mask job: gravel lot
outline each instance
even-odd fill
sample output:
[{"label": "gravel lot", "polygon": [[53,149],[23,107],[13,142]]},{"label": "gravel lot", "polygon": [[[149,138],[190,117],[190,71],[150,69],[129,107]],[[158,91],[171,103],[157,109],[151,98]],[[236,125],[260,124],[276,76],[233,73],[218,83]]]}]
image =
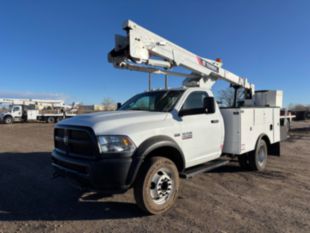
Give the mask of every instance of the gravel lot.
[{"label": "gravel lot", "polygon": [[53,147],[52,138],[52,125],[31,123],[8,125],[0,125],[0,233],[7,232],[133,232],[310,232],[310,122],[293,123],[292,137],[281,146],[282,153],[281,157],[269,157],[266,171],[261,173],[242,171],[234,161],[229,165],[213,171],[199,175],[190,180],[182,180],[179,198],[176,205],[169,213],[159,216],[144,216],[134,204],[132,191],[111,197],[105,197],[92,193],[82,193],[69,186],[65,179],[52,179],[52,173],[49,154]]}]

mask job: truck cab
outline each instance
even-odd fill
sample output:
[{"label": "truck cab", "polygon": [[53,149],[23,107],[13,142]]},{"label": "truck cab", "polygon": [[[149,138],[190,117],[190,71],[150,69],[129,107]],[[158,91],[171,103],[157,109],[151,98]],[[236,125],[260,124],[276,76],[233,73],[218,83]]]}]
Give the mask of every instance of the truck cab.
[{"label": "truck cab", "polygon": [[22,105],[11,105],[8,112],[2,113],[0,115],[0,121],[2,121],[7,124],[9,124],[15,121],[21,121],[22,119],[23,113],[23,109]]},{"label": "truck cab", "polygon": [[52,154],[53,166],[58,175],[69,177],[81,186],[91,189],[115,193],[123,192],[129,189],[137,182],[137,178],[151,158],[159,156],[173,162],[179,174],[186,169],[221,157],[224,140],[224,127],[222,115],[211,91],[201,88],[180,89],[161,90],[146,92],[136,95],[123,104],[117,111],[95,113],[77,116],[60,122],[55,127],[55,148]]}]

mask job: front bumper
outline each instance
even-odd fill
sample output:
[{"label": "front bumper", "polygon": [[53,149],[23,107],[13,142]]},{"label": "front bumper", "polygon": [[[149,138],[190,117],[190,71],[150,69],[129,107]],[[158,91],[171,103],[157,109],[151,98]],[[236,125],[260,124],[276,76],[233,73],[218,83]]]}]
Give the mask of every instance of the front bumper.
[{"label": "front bumper", "polygon": [[97,158],[92,160],[88,159],[75,158],[61,154],[56,149],[52,153],[52,165],[54,168],[56,175],[66,177],[72,180],[76,183],[82,188],[91,190],[107,192],[108,193],[121,193],[127,191],[130,187],[132,182],[131,175],[134,171],[136,162],[133,161],[133,153],[107,155],[106,158]]}]

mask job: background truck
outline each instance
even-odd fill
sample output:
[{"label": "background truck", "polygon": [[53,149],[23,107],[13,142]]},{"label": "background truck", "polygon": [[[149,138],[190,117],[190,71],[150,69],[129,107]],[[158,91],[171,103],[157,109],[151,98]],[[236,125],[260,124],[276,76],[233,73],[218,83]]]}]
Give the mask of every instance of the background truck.
[{"label": "background truck", "polygon": [[54,123],[66,118],[68,118],[77,115],[74,113],[67,109],[71,107],[66,105],[65,106],[64,101],[60,100],[43,100],[21,99],[0,99],[0,103],[10,104],[8,111],[0,112],[0,121],[6,124],[10,124],[14,122],[42,121],[49,123]]},{"label": "background truck", "polygon": [[[151,32],[131,21],[126,21],[123,28],[127,32],[126,36],[116,36],[115,48],[108,54],[108,60],[117,68],[146,72],[150,74],[162,74],[165,78],[165,89],[145,92],[138,94],[127,101],[116,111],[81,115],[62,121],[55,126],[54,136],[55,148],[52,153],[52,163],[56,175],[67,177],[87,189],[113,193],[122,193],[133,187],[135,199],[140,208],[149,214],[159,214],[167,211],[173,206],[178,194],[181,178],[189,178],[195,175],[227,164],[231,158],[237,157],[241,166],[247,169],[262,171],[266,167],[268,155],[280,155],[280,141],[287,136],[280,133],[280,111],[283,95],[282,91],[273,91],[255,92],[254,86],[245,79],[222,68],[221,59],[215,61],[198,56]],[[244,92],[244,101],[237,101],[236,94],[232,106],[220,109],[211,90],[213,84],[220,79],[227,81],[234,87],[236,92],[241,88]],[[182,88],[168,89],[167,75],[185,77]],[[180,67],[191,72],[185,73],[173,71],[174,67]],[[151,84],[151,75],[149,75],[149,84]]]}]

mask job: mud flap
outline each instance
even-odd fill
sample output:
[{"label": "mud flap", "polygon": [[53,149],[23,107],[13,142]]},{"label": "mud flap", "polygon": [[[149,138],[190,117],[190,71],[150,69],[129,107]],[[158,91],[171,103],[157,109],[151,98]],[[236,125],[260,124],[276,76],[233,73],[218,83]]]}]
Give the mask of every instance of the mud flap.
[{"label": "mud flap", "polygon": [[268,155],[279,156],[280,156],[280,142],[276,142],[278,143],[271,144],[268,149]]}]

